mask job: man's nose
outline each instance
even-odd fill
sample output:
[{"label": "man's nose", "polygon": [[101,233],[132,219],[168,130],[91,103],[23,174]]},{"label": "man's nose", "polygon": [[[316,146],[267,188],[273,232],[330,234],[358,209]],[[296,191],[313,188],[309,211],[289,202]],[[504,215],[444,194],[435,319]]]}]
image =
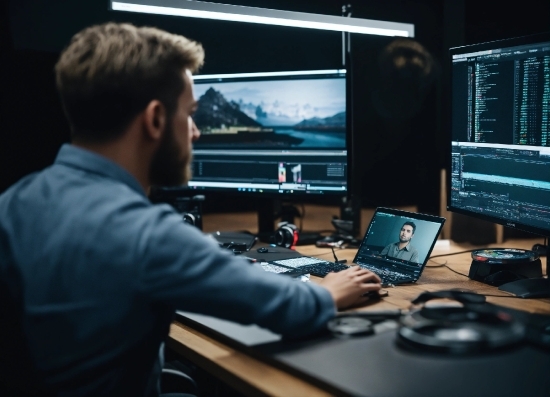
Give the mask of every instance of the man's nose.
[{"label": "man's nose", "polygon": [[200,130],[199,130],[194,121],[192,121],[192,128],[191,126],[192,132],[192,140],[193,142],[199,139],[199,138],[201,134]]}]

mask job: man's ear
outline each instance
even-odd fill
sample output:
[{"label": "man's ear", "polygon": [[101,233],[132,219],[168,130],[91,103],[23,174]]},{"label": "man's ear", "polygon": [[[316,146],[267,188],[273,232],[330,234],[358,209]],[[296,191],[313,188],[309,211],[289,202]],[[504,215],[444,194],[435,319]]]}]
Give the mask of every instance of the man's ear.
[{"label": "man's ear", "polygon": [[164,105],[158,100],[152,100],[147,106],[144,111],[143,116],[144,132],[147,138],[153,140],[161,140],[167,121],[166,109]]}]

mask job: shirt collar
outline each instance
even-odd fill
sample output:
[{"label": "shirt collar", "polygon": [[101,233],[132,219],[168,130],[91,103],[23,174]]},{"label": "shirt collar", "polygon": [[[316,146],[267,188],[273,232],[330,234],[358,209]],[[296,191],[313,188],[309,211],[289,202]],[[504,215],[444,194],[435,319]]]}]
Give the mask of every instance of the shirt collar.
[{"label": "shirt collar", "polygon": [[69,167],[76,168],[89,172],[112,178],[125,184],[140,194],[146,197],[146,194],[142,187],[134,176],[117,164],[111,160],[94,152],[69,144],[64,144],[60,149],[55,160],[54,164],[61,164]]},{"label": "shirt collar", "polygon": [[[410,240],[405,247],[402,249],[409,251],[410,251]],[[395,244],[398,250],[399,250],[399,244],[401,243],[397,242]]]}]

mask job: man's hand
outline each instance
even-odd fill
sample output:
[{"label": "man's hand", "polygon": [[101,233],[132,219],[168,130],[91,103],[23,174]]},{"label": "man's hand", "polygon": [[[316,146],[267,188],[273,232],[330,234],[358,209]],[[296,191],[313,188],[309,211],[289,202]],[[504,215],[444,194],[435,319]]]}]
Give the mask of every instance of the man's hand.
[{"label": "man's hand", "polygon": [[320,284],[330,292],[338,309],[343,309],[355,305],[367,302],[369,298],[364,296],[367,292],[380,290],[381,286],[381,279],[376,274],[358,266],[351,266],[350,268],[336,273],[328,273]]}]

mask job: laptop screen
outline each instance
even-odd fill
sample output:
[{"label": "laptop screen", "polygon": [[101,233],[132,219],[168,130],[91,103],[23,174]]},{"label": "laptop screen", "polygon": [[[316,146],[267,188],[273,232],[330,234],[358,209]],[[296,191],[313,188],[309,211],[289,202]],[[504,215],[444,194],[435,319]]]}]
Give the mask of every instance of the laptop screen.
[{"label": "laptop screen", "polygon": [[354,262],[360,265],[365,264],[376,264],[376,266],[410,275],[411,279],[417,280],[425,265],[434,246],[445,219],[440,217],[403,211],[384,208],[378,208],[371,221],[355,258]]}]

